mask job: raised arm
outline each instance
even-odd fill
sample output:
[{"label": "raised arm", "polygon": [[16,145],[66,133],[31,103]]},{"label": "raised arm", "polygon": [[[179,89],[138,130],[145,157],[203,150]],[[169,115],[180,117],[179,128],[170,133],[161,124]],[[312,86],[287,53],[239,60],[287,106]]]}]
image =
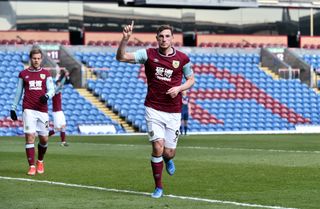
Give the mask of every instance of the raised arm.
[{"label": "raised arm", "polygon": [[135,58],[133,53],[130,53],[126,52],[126,47],[131,35],[132,35],[133,28],[134,24],[134,21],[132,21],[131,25],[126,25],[123,30],[123,36],[119,44],[119,46],[117,52],[116,59],[119,61],[124,62],[135,63]]}]

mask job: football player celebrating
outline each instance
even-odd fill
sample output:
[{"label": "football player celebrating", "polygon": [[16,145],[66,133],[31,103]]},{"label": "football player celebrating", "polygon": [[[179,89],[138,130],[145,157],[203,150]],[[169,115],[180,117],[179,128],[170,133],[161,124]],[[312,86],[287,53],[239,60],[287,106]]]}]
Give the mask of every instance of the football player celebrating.
[{"label": "football player celebrating", "polygon": [[[188,56],[182,52],[177,50],[172,46],[173,42],[173,30],[171,26],[167,25],[160,26],[157,30],[156,37],[158,44],[158,48],[141,49],[133,53],[126,52],[126,47],[133,30],[134,22],[132,21],[131,25],[126,25],[123,30],[123,36],[118,48],[116,57],[118,61],[132,63],[139,63],[144,64],[148,88],[147,94],[145,101],[146,120],[148,129],[149,140],[152,144],[151,165],[153,173],[153,177],[155,182],[155,189],[151,196],[154,198],[160,198],[163,194],[162,175],[163,165],[163,161],[165,162],[167,171],[169,175],[173,175],[175,171],[175,166],[173,160],[176,152],[176,148],[179,136],[179,129],[181,122],[181,113],[182,99],[181,92],[191,87],[194,83],[194,76]],[[186,83],[182,84],[183,75],[186,79]]]}]

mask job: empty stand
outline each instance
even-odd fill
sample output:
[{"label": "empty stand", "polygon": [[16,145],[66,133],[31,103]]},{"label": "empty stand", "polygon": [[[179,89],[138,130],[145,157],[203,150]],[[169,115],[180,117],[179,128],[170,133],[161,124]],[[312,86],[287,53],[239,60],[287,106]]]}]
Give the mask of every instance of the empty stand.
[{"label": "empty stand", "polygon": [[255,48],[272,47],[288,47],[284,44],[270,43],[254,43],[236,42],[238,43],[230,42],[201,42],[199,45],[199,47],[208,48],[216,47],[225,48]]},{"label": "empty stand", "polygon": [[[192,53],[188,55],[192,61],[196,79],[196,84],[189,93],[192,110],[190,121],[190,130],[194,132],[223,131],[253,131],[294,130],[297,124],[312,124],[319,125],[319,118],[317,110],[320,99],[316,93],[298,80],[275,80],[259,68],[260,55],[243,50],[229,53]],[[91,91],[122,117],[141,131],[146,132],[146,125],[144,119],[144,108],[143,104],[146,93],[146,86],[143,66],[116,62],[114,53],[101,53],[76,53],[75,56],[84,63],[92,67],[96,68],[97,80],[89,80],[87,88]]]},{"label": "empty stand", "polygon": [[36,40],[32,39],[26,40],[13,39],[9,40],[5,39],[0,39],[0,45],[23,45],[44,44],[57,44],[66,45],[70,45],[70,42],[67,40]]},{"label": "empty stand", "polygon": [[[117,47],[119,45],[119,41],[103,41],[99,40],[95,41],[91,40],[92,41],[88,41],[87,45],[92,46],[104,46]],[[143,42],[133,41],[129,41],[127,45],[133,47],[139,47],[137,46],[144,47],[157,47],[158,45],[159,44],[155,41],[151,42],[149,41]],[[181,42],[176,42],[175,41],[174,46],[179,47],[183,46]]]}]

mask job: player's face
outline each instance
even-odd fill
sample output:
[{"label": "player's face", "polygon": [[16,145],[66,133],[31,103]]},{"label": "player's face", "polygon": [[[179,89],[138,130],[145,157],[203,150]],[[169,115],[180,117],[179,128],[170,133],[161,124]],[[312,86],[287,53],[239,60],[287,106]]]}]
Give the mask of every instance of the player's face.
[{"label": "player's face", "polygon": [[33,54],[31,58],[31,63],[32,67],[36,69],[40,67],[42,60],[42,56],[39,52],[39,54]]},{"label": "player's face", "polygon": [[157,35],[157,39],[159,47],[159,48],[166,49],[171,47],[173,39],[173,36],[170,30],[168,29],[166,29],[162,31]]}]

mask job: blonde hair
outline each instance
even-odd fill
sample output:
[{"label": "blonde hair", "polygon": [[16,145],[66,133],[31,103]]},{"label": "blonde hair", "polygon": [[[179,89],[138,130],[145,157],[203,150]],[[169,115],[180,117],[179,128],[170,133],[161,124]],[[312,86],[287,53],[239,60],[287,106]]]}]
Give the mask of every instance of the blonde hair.
[{"label": "blonde hair", "polygon": [[43,54],[41,49],[37,47],[36,48],[32,48],[29,54],[29,58],[33,58],[31,57],[35,54],[41,54],[41,58]]}]

